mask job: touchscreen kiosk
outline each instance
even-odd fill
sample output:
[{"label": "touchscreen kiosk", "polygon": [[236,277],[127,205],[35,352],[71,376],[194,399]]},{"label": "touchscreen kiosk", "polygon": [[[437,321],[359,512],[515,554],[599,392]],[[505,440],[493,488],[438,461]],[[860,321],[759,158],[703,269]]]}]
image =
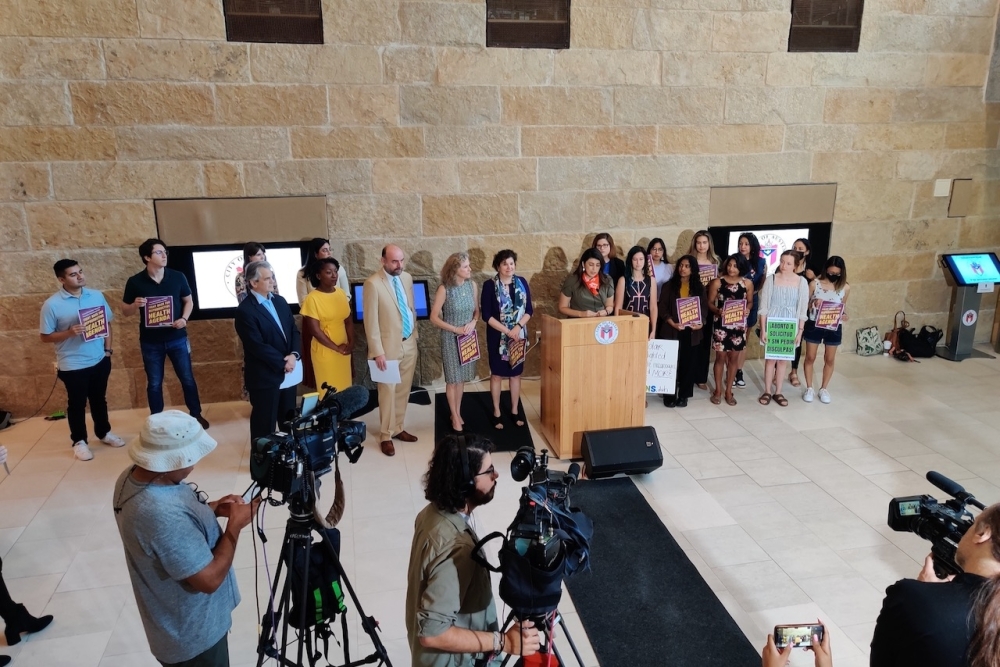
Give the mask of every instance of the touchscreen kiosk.
[{"label": "touchscreen kiosk", "polygon": [[[413,290],[414,306],[418,320],[428,320],[430,312],[430,303],[428,299],[428,280],[413,280]],[[364,317],[363,302],[363,282],[351,283],[353,297],[352,304],[355,322],[363,322]]]},{"label": "touchscreen kiosk", "polygon": [[946,345],[937,348],[937,356],[958,362],[969,357],[994,357],[973,349],[976,328],[979,318],[979,308],[983,292],[994,292],[996,282],[1000,282],[1000,263],[995,253],[988,252],[949,254],[942,255],[941,261],[946,280],[953,288],[948,320]]}]

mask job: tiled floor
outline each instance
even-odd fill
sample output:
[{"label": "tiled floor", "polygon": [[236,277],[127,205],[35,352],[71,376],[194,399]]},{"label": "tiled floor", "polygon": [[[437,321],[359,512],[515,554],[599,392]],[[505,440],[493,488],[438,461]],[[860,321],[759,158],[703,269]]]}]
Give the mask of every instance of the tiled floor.
[{"label": "tiled floor", "polygon": [[[830,405],[804,403],[788,387],[789,407],[757,405],[761,374],[760,361],[748,364],[749,387],[737,391],[738,406],[712,406],[700,390],[687,409],[667,409],[650,396],[646,422],[656,428],[665,451],[665,467],[635,481],[755,646],[774,624],[822,618],[831,628],[837,667],[866,666],[868,646],[885,587],[900,577],[916,575],[929,545],[913,535],[893,533],[885,525],[887,504],[892,495],[942,494],[922,478],[929,468],[953,477],[988,504],[1000,499],[1000,360],[971,359],[958,364],[934,358],[915,365],[846,354],[839,358]],[[94,461],[81,463],[71,457],[66,424],[35,419],[0,432],[0,442],[10,449],[11,476],[0,480],[0,544],[5,576],[14,596],[36,614],[53,613],[57,619],[49,629],[1,652],[13,655],[18,667],[154,667],[136,609],[111,508],[112,482],[128,464],[126,452],[96,445]],[[416,445],[399,445],[396,458],[383,457],[371,439],[360,463],[342,467],[349,505],[343,523],[343,562],[366,610],[381,621],[382,637],[395,666],[409,664],[403,619],[405,573],[414,514],[424,505],[419,481],[430,453],[433,428],[431,408],[411,406],[406,426],[421,438]],[[215,498],[247,487],[247,404],[210,405],[206,413],[220,447],[196,467],[191,479]],[[235,612],[231,644],[235,667],[255,664],[256,608],[253,591],[267,588],[263,559],[255,569],[254,543],[245,532],[235,561],[244,602]],[[505,529],[515,511],[520,487],[505,474],[500,480],[496,500],[476,513],[480,534]],[[282,509],[266,510],[268,564],[273,568],[284,525]],[[129,439],[136,434],[146,413],[136,410],[113,414],[114,431]],[[526,381],[525,404],[533,426],[537,426],[538,382]],[[562,607],[574,638],[586,646],[586,637],[567,597]],[[506,471],[511,454],[499,454],[497,468]],[[812,664],[808,654],[801,654],[791,664]],[[588,665],[597,664],[589,647],[583,646]],[[352,639],[358,635],[357,617],[352,615]],[[332,493],[332,478],[327,478],[327,504]]]}]

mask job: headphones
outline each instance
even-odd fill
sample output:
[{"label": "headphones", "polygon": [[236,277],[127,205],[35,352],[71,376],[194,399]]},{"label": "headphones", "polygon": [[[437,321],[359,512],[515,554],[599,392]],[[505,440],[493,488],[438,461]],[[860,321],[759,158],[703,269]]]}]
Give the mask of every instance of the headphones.
[{"label": "headphones", "polygon": [[475,479],[472,475],[469,465],[468,442],[466,435],[458,435],[457,441],[462,463],[462,479],[460,489],[463,498],[470,497],[475,490]]}]

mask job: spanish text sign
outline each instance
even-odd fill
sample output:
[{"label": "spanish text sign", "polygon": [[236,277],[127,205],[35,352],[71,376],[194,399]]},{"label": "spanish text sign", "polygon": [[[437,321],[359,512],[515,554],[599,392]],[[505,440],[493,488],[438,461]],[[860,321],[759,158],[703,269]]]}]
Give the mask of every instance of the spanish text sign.
[{"label": "spanish text sign", "polygon": [[797,333],[798,321],[793,318],[769,318],[766,321],[765,359],[782,360],[795,360],[795,342]]},{"label": "spanish text sign", "polygon": [[678,340],[669,340],[655,339],[648,342],[647,363],[647,374],[646,389],[647,393],[666,394],[674,394],[676,382],[678,349]]}]

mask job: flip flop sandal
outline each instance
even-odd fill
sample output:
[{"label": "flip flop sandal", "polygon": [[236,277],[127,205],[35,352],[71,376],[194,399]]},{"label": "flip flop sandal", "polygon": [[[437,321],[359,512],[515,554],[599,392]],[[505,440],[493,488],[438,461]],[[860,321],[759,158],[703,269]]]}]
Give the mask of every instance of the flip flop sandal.
[{"label": "flip flop sandal", "polygon": [[784,407],[788,405],[787,399],[781,394],[773,394],[772,399],[780,406]]},{"label": "flip flop sandal", "polygon": [[717,405],[721,404],[721,398],[720,396],[716,394],[712,394],[710,397],[710,402],[715,405]]},{"label": "flip flop sandal", "polygon": [[758,398],[758,402],[762,405],[765,406],[769,405],[772,399],[772,395],[765,392]]}]

